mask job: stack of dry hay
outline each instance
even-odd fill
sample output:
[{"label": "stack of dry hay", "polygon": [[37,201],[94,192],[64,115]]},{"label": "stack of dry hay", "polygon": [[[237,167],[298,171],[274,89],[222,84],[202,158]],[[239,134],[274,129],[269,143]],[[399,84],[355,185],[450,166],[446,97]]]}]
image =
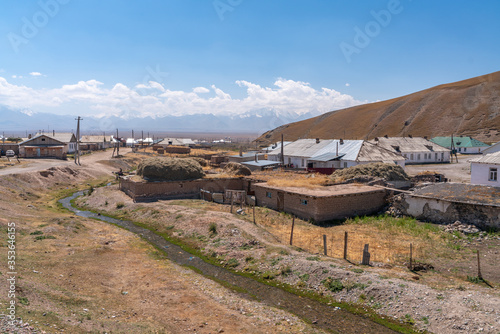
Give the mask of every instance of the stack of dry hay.
[{"label": "stack of dry hay", "polygon": [[146,179],[151,180],[174,181],[188,180],[201,178],[205,176],[201,166],[197,161],[187,158],[183,159],[166,157],[167,158],[154,157],[156,158],[149,158],[142,161],[139,165],[136,173]]},{"label": "stack of dry hay", "polygon": [[226,174],[233,175],[242,175],[244,176],[251,175],[251,170],[247,167],[239,163],[234,162],[230,162],[224,167],[224,171]]},{"label": "stack of dry hay", "polygon": [[330,177],[332,181],[336,183],[352,181],[355,182],[369,182],[377,179],[386,181],[406,181],[410,179],[402,167],[398,165],[385,163],[369,163],[355,166],[348,168],[337,170]]}]

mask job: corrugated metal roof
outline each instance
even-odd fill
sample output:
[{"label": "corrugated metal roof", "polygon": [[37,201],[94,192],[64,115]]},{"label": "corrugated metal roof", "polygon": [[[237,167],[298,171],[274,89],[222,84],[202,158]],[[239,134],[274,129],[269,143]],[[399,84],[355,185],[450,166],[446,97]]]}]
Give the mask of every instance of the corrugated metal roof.
[{"label": "corrugated metal roof", "polygon": [[263,167],[273,165],[279,165],[279,162],[275,161],[265,160],[261,160],[257,161],[252,161],[242,162],[241,164],[245,165],[258,166]]},{"label": "corrugated metal roof", "polygon": [[72,142],[76,142],[76,138],[74,134],[72,133],[55,132],[55,133],[48,132],[46,133],[37,133],[37,135],[41,135],[41,134],[51,138],[53,138],[59,141],[66,143]]},{"label": "corrugated metal roof", "polygon": [[80,142],[85,143],[91,143],[106,142],[110,141],[110,138],[103,135],[87,135],[81,137]]},{"label": "corrugated metal roof", "polygon": [[[453,137],[453,142],[455,147],[468,147],[466,148],[475,147],[489,147],[489,145],[471,137],[467,137],[463,136],[465,137]],[[444,147],[451,148],[452,139],[451,135],[450,137],[435,137],[429,140],[432,142]]]},{"label": "corrugated metal roof", "polygon": [[373,144],[378,145],[384,148],[393,152],[399,153],[424,152],[449,152],[449,149],[446,148],[432,142],[421,137],[391,137],[387,138],[383,137],[379,137],[378,140],[370,140],[369,142]]},{"label": "corrugated metal roof", "polygon": [[27,139],[19,143],[19,145],[24,145],[24,144],[34,140],[35,139],[43,136],[46,137],[50,138],[58,142],[65,144],[66,143],[58,139],[51,136],[50,136],[43,134],[38,134],[33,137],[29,139]]},{"label": "corrugated metal roof", "polygon": [[469,160],[472,163],[492,164],[500,164],[500,150],[499,152],[491,153],[492,154],[487,154],[481,157]]},{"label": "corrugated metal roof", "polygon": [[338,154],[338,155],[335,153],[323,153],[325,154],[317,155],[309,159],[309,161],[313,161],[324,162],[331,161],[342,157],[346,155],[344,154]]},{"label": "corrugated metal roof", "polygon": [[492,145],[489,147],[482,150],[483,155],[484,154],[487,154],[496,152],[500,151],[500,142],[496,142],[498,143]]}]

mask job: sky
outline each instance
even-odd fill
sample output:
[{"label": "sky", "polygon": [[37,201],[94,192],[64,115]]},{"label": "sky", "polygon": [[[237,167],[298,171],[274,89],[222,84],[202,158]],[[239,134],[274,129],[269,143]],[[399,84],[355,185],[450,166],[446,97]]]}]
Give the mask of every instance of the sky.
[{"label": "sky", "polygon": [[242,114],[253,110],[272,109],[300,114],[312,111],[321,113],[354,105],[402,96],[437,85],[498,71],[500,50],[500,2],[391,0],[380,1],[258,0],[147,0],[140,1],[50,0],[31,1],[2,1],[0,16],[0,105],[30,114],[39,112],[104,117],[113,115],[126,118],[135,117],[206,113],[221,114]]}]

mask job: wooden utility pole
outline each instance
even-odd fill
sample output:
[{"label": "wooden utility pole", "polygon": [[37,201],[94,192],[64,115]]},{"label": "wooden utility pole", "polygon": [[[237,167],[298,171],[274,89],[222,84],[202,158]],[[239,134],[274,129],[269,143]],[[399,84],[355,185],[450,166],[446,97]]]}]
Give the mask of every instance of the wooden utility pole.
[{"label": "wooden utility pole", "polygon": [[253,205],[253,223],[256,224],[255,208],[256,203],[256,199],[255,198]]},{"label": "wooden utility pole", "polygon": [[80,132],[80,120],[82,120],[82,119],[79,115],[77,119],[77,123],[76,140],[75,159],[75,164],[80,165],[80,154],[79,150]]},{"label": "wooden utility pole", "polygon": [[281,163],[283,168],[284,166],[284,160],[285,162],[284,155],[284,136],[285,135],[281,134]]},{"label": "wooden utility pole", "polygon": [[119,156],[119,152],[120,142],[118,135],[119,137],[118,131],[118,127],[116,130],[116,137],[117,143],[116,141],[117,152],[116,156],[118,157]]}]

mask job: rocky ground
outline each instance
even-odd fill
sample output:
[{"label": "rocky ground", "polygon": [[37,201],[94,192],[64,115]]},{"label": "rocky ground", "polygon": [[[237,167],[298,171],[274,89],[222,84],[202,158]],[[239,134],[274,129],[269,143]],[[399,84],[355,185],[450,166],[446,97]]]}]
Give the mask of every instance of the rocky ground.
[{"label": "rocky ground", "polygon": [[[230,268],[317,292],[318,294],[331,296],[337,301],[353,303],[372,309],[380,314],[434,333],[497,333],[500,326],[500,297],[498,285],[490,287],[442,276],[431,271],[426,273],[413,273],[402,267],[385,268],[383,264],[372,266],[362,266],[342,260],[303,252],[295,248],[280,244],[272,234],[248,221],[228,213],[207,210],[199,201],[162,201],[151,203],[134,203],[114,186],[95,190],[92,195],[81,199],[79,203],[100,211],[124,215],[134,220],[144,222],[161,232],[170,231],[172,236],[191,242],[195,240],[203,247],[205,254],[218,257],[220,264]],[[217,233],[211,232],[209,226],[214,225]],[[491,244],[497,251],[500,243]],[[440,284],[427,284],[433,281]]]}]

